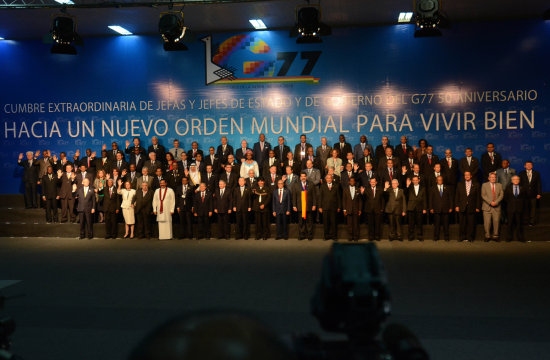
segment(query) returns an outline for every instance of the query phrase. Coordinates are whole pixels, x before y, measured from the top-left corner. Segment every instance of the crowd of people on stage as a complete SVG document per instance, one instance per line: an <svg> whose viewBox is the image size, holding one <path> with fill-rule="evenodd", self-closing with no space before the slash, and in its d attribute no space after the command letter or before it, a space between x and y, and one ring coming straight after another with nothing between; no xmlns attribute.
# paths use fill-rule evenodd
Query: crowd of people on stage
<svg viewBox="0 0 550 360"><path fill-rule="evenodd" d="M341 134L338 142L331 146L323 136L315 149L304 134L292 149L281 135L272 146L261 133L258 141L251 146L244 140L234 148L223 135L218 146L201 149L195 140L189 149L183 149L177 139L168 150L154 136L147 147L136 137L122 148L114 141L109 150L104 143L99 157L93 149L86 149L83 157L77 149L72 159L68 159L65 152L53 156L49 150L20 153L18 163L23 169L26 208L39 207L37 190L39 185L47 222L80 222L80 238L93 237L93 222L105 223L106 238L116 238L119 218L125 222L125 237L170 239L175 237L204 239L213 237L212 224L218 238L231 239L234 224L234 239L250 238L250 224L255 223L255 239L271 238L271 223L276 223L276 239L289 239L289 223L299 223L299 240L313 239L314 223L322 222L325 241L346 238L354 242L361 239L380 240L384 223L389 223L389 240L401 240L407 235L408 240L423 240L427 224L433 228L433 240L439 240L442 231L444 240L449 240L449 225L458 213L459 241L475 241L477 217L483 218L485 240L499 240L501 224L508 223L505 240L525 241L523 225L533 225L537 217L537 201L542 195L541 180L531 161L526 161L523 170L517 174L495 149L494 143L487 144L486 150L478 159L468 147L463 157L456 159L449 148L440 156L434 153L433 146L422 138L415 147L409 144L406 136L401 136L399 144L391 145L385 135L375 147L364 134L353 147ZM338 234L338 225L343 219L347 224L346 234ZM360 234L360 223L368 223L368 234ZM402 234L401 223L408 223L408 235ZM62 209L58 219L58 204Z"/></svg>

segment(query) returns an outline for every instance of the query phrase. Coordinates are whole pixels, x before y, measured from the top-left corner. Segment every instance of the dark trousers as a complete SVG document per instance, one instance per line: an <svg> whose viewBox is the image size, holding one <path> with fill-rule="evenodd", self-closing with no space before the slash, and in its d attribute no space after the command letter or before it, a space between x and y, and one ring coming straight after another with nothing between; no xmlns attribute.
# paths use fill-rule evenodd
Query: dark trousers
<svg viewBox="0 0 550 360"><path fill-rule="evenodd" d="M307 238L311 240L312 238L313 240L313 227L314 221L313 217L314 213L310 211L306 211L306 219L303 218L300 212L298 212L299 234L299 239L303 239Z"/></svg>
<svg viewBox="0 0 550 360"><path fill-rule="evenodd" d="M445 240L449 240L449 213L434 213L434 218L433 216L434 222L434 240L439 240L440 236L440 229L442 225L443 227L444 236Z"/></svg>
<svg viewBox="0 0 550 360"><path fill-rule="evenodd" d="M283 238L288 239L289 229L289 216L285 213L281 213L276 215L275 220L276 220L277 238Z"/></svg>
<svg viewBox="0 0 550 360"><path fill-rule="evenodd" d="M229 219L229 214L225 213L217 213L218 229L218 238L222 238L229 239L231 236L231 231Z"/></svg>
<svg viewBox="0 0 550 360"><path fill-rule="evenodd" d="M258 239L262 238L266 239L270 237L270 213L266 211L261 212L257 211L255 214L256 237L256 239Z"/></svg>
<svg viewBox="0 0 550 360"><path fill-rule="evenodd" d="M38 205L37 204L37 186L36 182L25 182L24 184L25 188L24 199L26 208L35 207L35 209Z"/></svg>
<svg viewBox="0 0 550 360"><path fill-rule="evenodd" d="M197 218L197 230L196 237L197 239L206 238L210 238L211 236L210 221L210 215L209 217L207 213L206 215L199 215L195 218Z"/></svg>
<svg viewBox="0 0 550 360"><path fill-rule="evenodd" d="M423 235L423 215L422 211L418 211L417 210L413 211L408 211L408 236L409 240L413 240L414 239L416 235L416 230L418 234L418 238L421 239Z"/></svg>
<svg viewBox="0 0 550 360"><path fill-rule="evenodd" d="M512 212L514 211L508 211L508 229L506 239L508 241L513 241L514 237L516 237L518 241L525 241L523 230L522 212L518 211Z"/></svg>
<svg viewBox="0 0 550 360"><path fill-rule="evenodd" d="M537 199L535 198L528 198L526 202L525 222L529 223L530 224L535 224L536 220L536 215Z"/></svg>
<svg viewBox="0 0 550 360"><path fill-rule="evenodd" d="M373 212L368 213L367 217L368 219L368 232L369 240L379 240L381 236L382 217L382 213L373 211Z"/></svg>
<svg viewBox="0 0 550 360"><path fill-rule="evenodd" d="M238 239L242 238L247 239L249 238L250 234L249 216L249 212L245 211L238 211L235 213L236 219L236 231L235 238Z"/></svg>
<svg viewBox="0 0 550 360"><path fill-rule="evenodd" d="M329 241L330 239L335 240L337 239L337 224L336 220L337 210L323 210L322 216L323 217L324 239Z"/></svg>
<svg viewBox="0 0 550 360"><path fill-rule="evenodd" d="M348 239L351 241L358 241L360 236L359 217L360 216L356 213L350 213L346 215L346 216L348 231Z"/></svg>
<svg viewBox="0 0 550 360"><path fill-rule="evenodd" d="M105 234L106 237L111 237L116 238L117 236L117 214L114 210L109 212L104 212ZM136 213L136 223L137 221L137 215Z"/></svg>
<svg viewBox="0 0 550 360"><path fill-rule="evenodd" d="M179 215L180 234L180 238L186 238L191 239L193 236L193 219L192 212L183 210L178 213Z"/></svg>
<svg viewBox="0 0 550 360"><path fill-rule="evenodd" d="M401 221L401 215L399 214L388 213L389 223L390 228L389 237L390 240L395 239L401 239L402 237L400 219Z"/></svg>
<svg viewBox="0 0 550 360"><path fill-rule="evenodd" d="M56 222L58 221L57 200L58 199L52 198L47 198L45 202L46 208L46 221L49 222Z"/></svg>
<svg viewBox="0 0 550 360"><path fill-rule="evenodd" d="M475 241L475 218L476 212L459 212L459 239L464 240Z"/></svg>
<svg viewBox="0 0 550 360"><path fill-rule="evenodd" d="M72 223L76 220L76 216L74 212L75 199L70 199L64 198L66 199L61 199L61 221L63 222L68 220L69 218Z"/></svg>
<svg viewBox="0 0 550 360"><path fill-rule="evenodd" d="M149 238L152 236L151 229L151 216L148 211L141 211L135 214L136 220L136 227L135 231L137 237ZM114 219L116 222L116 215Z"/></svg>
<svg viewBox="0 0 550 360"><path fill-rule="evenodd" d="M93 228L92 215L91 211L86 211L82 212L79 212L80 233L80 237L82 238L86 237L86 233L89 239L93 237Z"/></svg>

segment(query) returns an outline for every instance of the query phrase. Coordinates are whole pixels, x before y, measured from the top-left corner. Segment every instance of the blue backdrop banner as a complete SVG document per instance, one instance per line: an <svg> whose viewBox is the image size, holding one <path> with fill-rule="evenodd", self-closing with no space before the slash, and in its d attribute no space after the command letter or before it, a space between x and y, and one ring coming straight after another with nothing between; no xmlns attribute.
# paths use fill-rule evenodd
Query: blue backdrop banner
<svg viewBox="0 0 550 360"><path fill-rule="evenodd" d="M185 149L195 140L203 150L218 143L224 134L235 148L242 138L254 143L262 132L273 145L282 134L292 149L303 132L316 147L324 135L332 145L342 133L354 145L364 133L374 146L386 134L394 144L405 134L414 145L423 137L434 146L435 153L441 156L448 147L457 159L463 157L465 148L471 147L478 158L490 141L518 172L526 160L532 160L544 179L550 178L550 116L549 105L550 22L523 21L519 22L455 24L439 38L414 38L411 25L334 30L321 44L298 44L284 31L203 34L188 44L189 51L164 52L159 36L135 36L87 39L76 56L50 54L48 45L32 41L0 41L0 132L3 193L21 192L21 168L16 164L20 152L50 149L54 155L65 150L71 159L77 148L82 154L87 147L99 153L102 145L117 141L122 148L125 141L137 136L147 146L154 135L169 149L174 139L179 139ZM544 190L549 192L548 182L544 182Z"/></svg>

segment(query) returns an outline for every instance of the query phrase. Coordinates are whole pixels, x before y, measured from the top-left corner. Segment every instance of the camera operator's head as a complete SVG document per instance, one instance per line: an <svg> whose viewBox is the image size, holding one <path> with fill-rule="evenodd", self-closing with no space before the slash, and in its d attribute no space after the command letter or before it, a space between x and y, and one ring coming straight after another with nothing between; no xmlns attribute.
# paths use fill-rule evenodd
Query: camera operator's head
<svg viewBox="0 0 550 360"><path fill-rule="evenodd" d="M294 357L271 331L265 325L251 317L243 314L227 312L198 312L171 320L156 329L138 344L129 356L128 360L254 360L258 359L267 360L283 360L294 359Z"/></svg>

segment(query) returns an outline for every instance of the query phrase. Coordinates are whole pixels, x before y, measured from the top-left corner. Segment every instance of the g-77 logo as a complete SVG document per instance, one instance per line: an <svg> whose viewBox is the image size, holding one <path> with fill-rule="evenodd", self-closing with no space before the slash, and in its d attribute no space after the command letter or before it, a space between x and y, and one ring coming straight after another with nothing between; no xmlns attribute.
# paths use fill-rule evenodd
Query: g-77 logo
<svg viewBox="0 0 550 360"><path fill-rule="evenodd" d="M316 84L320 81L311 74L322 52L320 51L286 52L274 52L261 38L254 34L233 36L220 44L215 54L212 56L212 39L210 35L201 39L205 44L205 84L240 84L286 82L302 82ZM287 76L290 69L297 71L295 63L299 53L302 64L300 76ZM283 61L276 75L274 74L276 63Z"/></svg>

